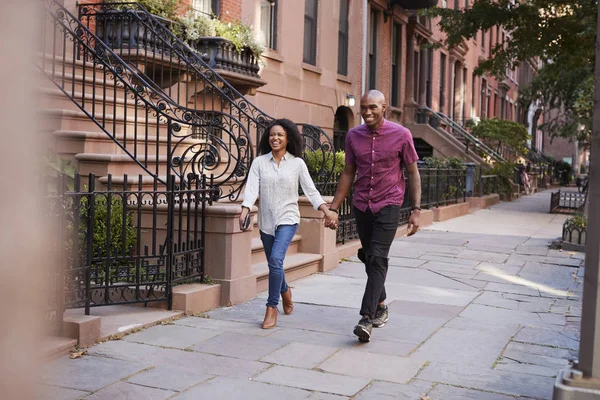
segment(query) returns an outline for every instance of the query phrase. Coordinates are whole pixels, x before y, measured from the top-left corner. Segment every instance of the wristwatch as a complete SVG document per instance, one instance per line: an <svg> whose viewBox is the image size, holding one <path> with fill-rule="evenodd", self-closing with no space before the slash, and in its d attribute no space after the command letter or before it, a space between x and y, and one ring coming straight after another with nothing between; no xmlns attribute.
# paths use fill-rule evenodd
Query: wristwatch
<svg viewBox="0 0 600 400"><path fill-rule="evenodd" d="M421 207L419 206L412 206L411 208L411 212L417 210L421 211Z"/></svg>
<svg viewBox="0 0 600 400"><path fill-rule="evenodd" d="M337 214L339 214L338 210L334 209L330 207L329 210L336 213Z"/></svg>

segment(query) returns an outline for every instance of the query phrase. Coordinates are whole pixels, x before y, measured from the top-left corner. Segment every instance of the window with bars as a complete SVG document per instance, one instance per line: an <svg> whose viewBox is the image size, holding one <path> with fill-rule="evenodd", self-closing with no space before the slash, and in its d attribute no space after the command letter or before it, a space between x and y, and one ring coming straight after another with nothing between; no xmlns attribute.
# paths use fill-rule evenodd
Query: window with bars
<svg viewBox="0 0 600 400"><path fill-rule="evenodd" d="M318 0L305 0L304 32L304 37L303 60L306 64L316 65L317 47L317 24L318 4Z"/></svg>
<svg viewBox="0 0 600 400"><path fill-rule="evenodd" d="M340 0L339 26L338 33L338 74L343 75L348 75L348 49L349 41L348 43L349 25L349 0Z"/></svg>
<svg viewBox="0 0 600 400"><path fill-rule="evenodd" d="M260 27L260 35L259 40L262 45L271 49L276 50L277 42L277 0L261 0Z"/></svg>
<svg viewBox="0 0 600 400"><path fill-rule="evenodd" d="M402 38L402 25L395 23L393 24L392 41L392 76L391 105L399 107L401 100L400 96L401 90L400 78L402 61L401 58L402 50L401 52Z"/></svg>
<svg viewBox="0 0 600 400"><path fill-rule="evenodd" d="M369 85L369 89L376 89L377 79L377 66L376 62L377 57L378 25L378 16L377 11L371 10L370 15L370 28L368 46L369 68L369 75L368 79Z"/></svg>

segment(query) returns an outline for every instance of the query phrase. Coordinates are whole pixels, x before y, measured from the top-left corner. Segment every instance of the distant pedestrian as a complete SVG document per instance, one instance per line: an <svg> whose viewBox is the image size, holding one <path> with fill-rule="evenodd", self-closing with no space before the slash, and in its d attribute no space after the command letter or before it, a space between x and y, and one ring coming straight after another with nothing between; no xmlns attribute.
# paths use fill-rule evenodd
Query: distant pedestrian
<svg viewBox="0 0 600 400"><path fill-rule="evenodd" d="M302 158L303 142L296 124L287 119L277 119L267 126L258 147L259 156L252 163L246 185L240 218L240 229L245 230L244 222L250 210L260 194L258 221L261 239L268 262L269 274L269 291L265 316L262 325L263 330L276 327L279 298L282 297L284 314L289 315L293 310L292 292L286 282L283 266L285 255L298 227L300 216L298 205L299 192L298 183L314 208L323 211L328 225L337 214L330 211L315 186L309 174L306 164Z"/></svg>
<svg viewBox="0 0 600 400"><path fill-rule="evenodd" d="M404 127L385 119L384 114L387 107L384 95L380 91L372 90L361 97L360 111L365 123L352 129L347 133L345 145L346 155L346 165L339 182L331 208L337 210L349 192L354 181L354 208L358 232L362 247L358 252L359 259L364 263L368 277L360 311L362 317L354 330L360 341L366 342L370 341L372 327L383 327L388 319L388 309L385 303L386 296L385 281L388 268L388 256L391 245L395 237L401 214L401 208L405 195L404 167L408 178L409 194L412 205L411 213L408 222L409 235L415 234L419 226L421 191L420 175L417 165L418 156L415 150L411 133ZM337 219L327 226L337 229L338 223Z"/></svg>

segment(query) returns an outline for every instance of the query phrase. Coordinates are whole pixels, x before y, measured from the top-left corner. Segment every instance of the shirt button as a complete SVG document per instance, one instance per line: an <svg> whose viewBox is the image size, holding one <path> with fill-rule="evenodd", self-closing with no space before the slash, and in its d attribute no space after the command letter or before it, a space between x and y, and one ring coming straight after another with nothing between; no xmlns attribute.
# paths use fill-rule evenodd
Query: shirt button
<svg viewBox="0 0 600 400"><path fill-rule="evenodd" d="M374 166L374 164L371 165Z"/></svg>

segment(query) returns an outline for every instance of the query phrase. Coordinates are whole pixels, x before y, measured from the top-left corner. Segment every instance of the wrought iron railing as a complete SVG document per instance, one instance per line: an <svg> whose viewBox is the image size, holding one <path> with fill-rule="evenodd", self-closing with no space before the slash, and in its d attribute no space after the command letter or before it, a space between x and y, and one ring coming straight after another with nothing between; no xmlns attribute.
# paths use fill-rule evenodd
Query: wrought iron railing
<svg viewBox="0 0 600 400"><path fill-rule="evenodd" d="M107 21L108 15L125 13L130 22L138 25L138 32L142 31L144 40L153 45L149 49L136 46L133 51L126 49L120 54L133 64L140 63L152 66L144 73L155 85L162 88L177 104L184 105L200 113L204 110L223 110L240 122L255 140L253 144L258 145L265 127L273 118L256 107L241 94L229 81L213 71L209 63L211 58L191 48L174 34L168 26L137 3L127 3L125 11L123 3L90 3L79 5L81 18L90 29L98 25L98 19ZM320 127L310 124L298 123L305 142L305 152L312 152L314 157L319 160L318 176L330 178L334 170L325 163L330 154L335 151L332 140Z"/></svg>
<svg viewBox="0 0 600 400"><path fill-rule="evenodd" d="M42 42L42 52L38 59L38 66L56 86L65 95L118 146L119 150L151 177L156 179L161 185L166 185L168 175L173 174L183 178L190 176L213 175L214 181L220 188L219 198L237 199L253 157L253 151L247 129L232 115L218 111L197 111L180 107L145 78L141 76L126 62L95 36L90 30L64 8L52 0L47 0ZM191 188L195 184L184 179L183 183Z"/></svg>
<svg viewBox="0 0 600 400"><path fill-rule="evenodd" d="M562 235L562 240L567 242L581 246L585 246L587 237L587 228L581 226L577 226L572 220L568 220L563 224Z"/></svg>
<svg viewBox="0 0 600 400"><path fill-rule="evenodd" d="M584 206L586 199L587 194L583 193L568 191L562 191L560 190L551 194L550 211L551 213L555 213L562 212L571 213L581 211Z"/></svg>
<svg viewBox="0 0 600 400"><path fill-rule="evenodd" d="M466 201L466 181L467 177L466 169L450 169L419 167L421 182L421 207L425 209L433 208ZM338 210L340 223L337 232L337 243L345 243L346 240L350 240L358 238L358 233L356 227L356 222L353 207L353 194L354 188L352 187L349 193L340 206ZM412 206L408 188L408 179L404 173L406 190L402 207L400 222L402 224L407 222L410 215L410 211ZM335 195L336 188L341 174L337 174L332 181L325 183L321 192L322 195L332 196Z"/></svg>
<svg viewBox="0 0 600 400"><path fill-rule="evenodd" d="M502 163L506 162L503 156L491 148L467 131L463 127L441 112L436 112L425 106L421 106L416 109L415 120L419 123L426 123L435 129L451 135L460 141L465 145L465 153L467 154L471 151L484 159L488 158L491 160ZM442 125L446 125L446 129L442 129Z"/></svg>
<svg viewBox="0 0 600 400"><path fill-rule="evenodd" d="M478 193L479 197L492 194L498 193L498 175L480 175L479 180L478 189L479 189Z"/></svg>
<svg viewBox="0 0 600 400"><path fill-rule="evenodd" d="M186 187L183 181L191 179L170 175L163 189L155 176L151 189L146 188L142 174L137 177L137 184L129 186L126 178L122 187L113 187L111 174L105 189L97 189L94 175L90 174L86 180L77 175L70 185L65 182L69 179L64 175L59 176L59 183L54 190L48 192L45 205L60 218L60 232L56 237L53 246L59 251L61 268L57 282L57 291L64 293L64 308L84 307L87 315L90 311L90 307L123 304L168 301L170 306L172 286L179 282L195 279L200 281L204 278L205 224L205 209L219 194L215 187L211 187L205 176L196 176L192 187Z"/></svg>

